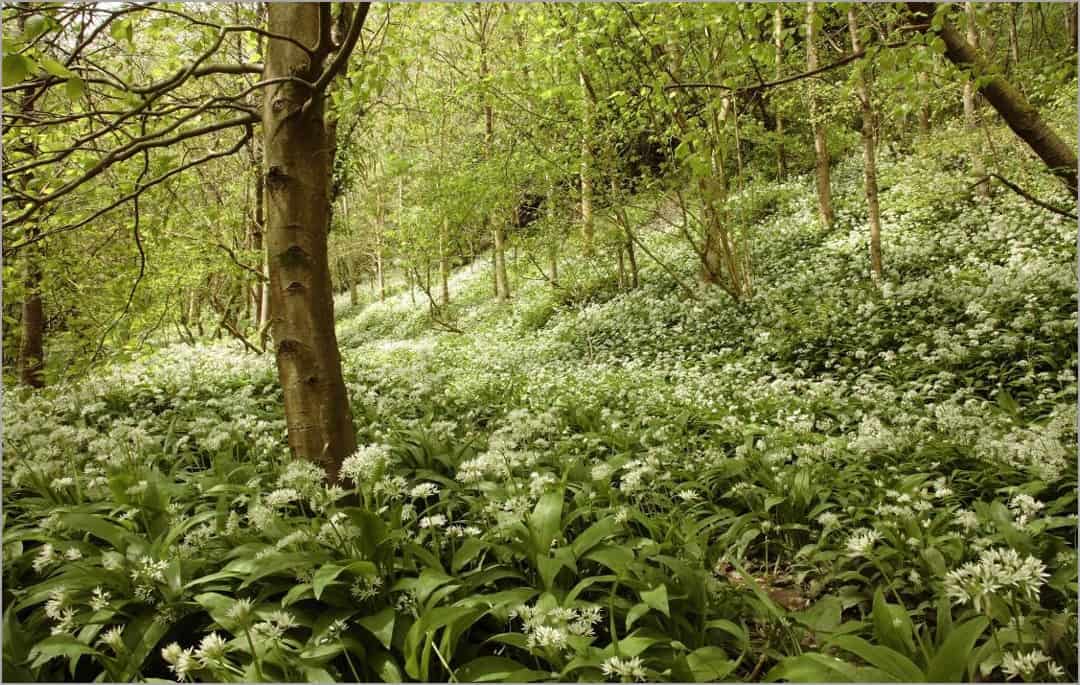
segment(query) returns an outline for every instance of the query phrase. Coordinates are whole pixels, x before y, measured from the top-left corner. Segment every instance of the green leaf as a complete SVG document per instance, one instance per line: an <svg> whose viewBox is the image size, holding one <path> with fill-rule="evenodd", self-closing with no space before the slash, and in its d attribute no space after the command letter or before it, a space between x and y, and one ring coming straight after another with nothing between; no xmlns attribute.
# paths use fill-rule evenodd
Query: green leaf
<svg viewBox="0 0 1080 685"><path fill-rule="evenodd" d="M787 657L769 671L763 679L767 682L774 682L780 680L792 682L855 682L859 677L857 668L849 663L831 656L815 653L808 653L796 656Z"/></svg>
<svg viewBox="0 0 1080 685"><path fill-rule="evenodd" d="M80 77L72 77L67 80L65 84L65 92L68 98L72 100L77 100L81 98L85 89L85 83Z"/></svg>
<svg viewBox="0 0 1080 685"><path fill-rule="evenodd" d="M14 85L22 81L33 70L34 66L33 62L24 56L12 53L5 55L2 60L2 83L5 87Z"/></svg>
<svg viewBox="0 0 1080 685"><path fill-rule="evenodd" d="M61 78L71 78L75 76L61 63L49 57L43 55L39 57L39 63L42 69L51 75Z"/></svg>
<svg viewBox="0 0 1080 685"><path fill-rule="evenodd" d="M861 638L850 635L842 635L832 639L829 644L836 646L857 656L873 666L880 669L893 679L900 682L926 682L926 677L916 664L901 653L887 647L874 645Z"/></svg>
<svg viewBox="0 0 1080 685"><path fill-rule="evenodd" d="M95 515L77 512L60 515L60 521L69 529L87 532L107 542L115 549L122 552L129 546L143 544L140 538L119 525L108 522Z"/></svg>
<svg viewBox="0 0 1080 685"><path fill-rule="evenodd" d="M485 656L473 660L456 669L454 673L454 680L458 682L531 682L550 677L549 673L530 669L514 660L503 656Z"/></svg>
<svg viewBox="0 0 1080 685"><path fill-rule="evenodd" d="M620 530L620 526L614 522L614 518L609 516L593 524L574 539L570 545L575 557L580 558L606 539L612 536Z"/></svg>
<svg viewBox="0 0 1080 685"><path fill-rule="evenodd" d="M389 649L393 634L396 614L393 607L388 607L373 615L355 619L356 623L373 634L385 648Z"/></svg>
<svg viewBox="0 0 1080 685"><path fill-rule="evenodd" d="M133 45L133 26L130 20L116 20L110 26L110 34L115 40L119 41L123 40Z"/></svg>
<svg viewBox="0 0 1080 685"><path fill-rule="evenodd" d="M48 18L40 14L36 14L26 19L23 34L23 40L28 42L39 36L47 30L49 26Z"/></svg>
<svg viewBox="0 0 1080 685"><path fill-rule="evenodd" d="M843 605L842 600L838 597L829 595L823 598L807 609L792 614L793 619L817 632L831 633L841 624Z"/></svg>
<svg viewBox="0 0 1080 685"><path fill-rule="evenodd" d="M715 619L706 622L705 627L708 629L716 629L725 632L734 637L742 649L749 649L749 638L744 627L737 624L727 619Z"/></svg>
<svg viewBox="0 0 1080 685"><path fill-rule="evenodd" d="M100 656L100 652L69 635L62 634L48 637L38 642L30 649L29 657L34 660L30 667L37 668L43 665L53 658L63 656L70 658L86 654Z"/></svg>
<svg viewBox="0 0 1080 685"><path fill-rule="evenodd" d="M626 572L628 567L634 560L634 553L625 547L613 545L606 545L593 550L584 556L585 559L594 561L614 571L617 576L622 577Z"/></svg>
<svg viewBox="0 0 1080 685"><path fill-rule="evenodd" d="M687 662L695 682L707 682L720 681L727 677L736 666L736 662L732 661L724 650L718 647L707 646L697 649L686 656Z"/></svg>
<svg viewBox="0 0 1080 685"><path fill-rule="evenodd" d="M651 609L648 605L643 602L635 605L627 614L625 622L625 628L629 631L637 620L648 613Z"/></svg>
<svg viewBox="0 0 1080 685"><path fill-rule="evenodd" d="M935 548L929 547L922 551L922 556L931 570L937 577L942 578L947 574L947 567L945 559L941 552Z"/></svg>
<svg viewBox="0 0 1080 685"><path fill-rule="evenodd" d="M670 614L668 599L668 594L666 586L662 584L653 589L639 592L641 599L650 607L659 611L669 618Z"/></svg>
<svg viewBox="0 0 1080 685"><path fill-rule="evenodd" d="M977 617L953 628L948 637L931 660L928 669L928 680L935 682L956 682L962 680L970 658L973 647L988 625L988 620L984 617Z"/></svg>
<svg viewBox="0 0 1080 685"><path fill-rule="evenodd" d="M883 590L879 587L875 593L872 614L877 640L885 646L910 657L915 655L915 646L913 638L913 625L907 611L901 606L890 604L885 600Z"/></svg>
<svg viewBox="0 0 1080 685"><path fill-rule="evenodd" d="M543 495L537 503L530 518L530 527L533 537L535 554L546 554L561 530L561 519L564 500L562 490L555 492L549 492Z"/></svg>
<svg viewBox="0 0 1080 685"><path fill-rule="evenodd" d="M339 574L346 568L336 564L325 564L316 571L312 579L312 586L314 595L316 599L320 599L323 592L327 585L334 581Z"/></svg>

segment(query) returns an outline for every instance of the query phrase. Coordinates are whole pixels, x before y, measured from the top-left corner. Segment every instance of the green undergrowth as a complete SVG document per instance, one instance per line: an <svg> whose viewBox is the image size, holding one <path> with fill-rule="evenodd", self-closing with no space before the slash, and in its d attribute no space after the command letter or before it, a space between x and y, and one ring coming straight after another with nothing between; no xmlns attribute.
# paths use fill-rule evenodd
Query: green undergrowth
<svg viewBox="0 0 1080 685"><path fill-rule="evenodd" d="M289 461L274 362L227 345L181 346L32 397L9 390L4 402L4 672L13 680L385 680L532 681L555 680L1076 680L1076 226L997 186L990 202L976 202L962 168L964 138L947 129L903 152L881 151L884 283L870 284L858 158L839 159L834 168L836 225L820 228L809 178L750 185L743 199L753 220L755 295L742 304L696 284L691 298L677 282L696 283L692 254L677 230L654 220L640 232L665 269L640 252L642 287L620 291L605 256L585 260L564 254L556 289L524 257L512 262L513 300L494 303L488 267L477 263L454 274L447 318L462 334L432 326L423 296L339 308L338 333L361 448L345 463L342 483L326 486L317 467ZM1021 154L997 160L999 169L1040 197L1067 206L1068 196Z"/></svg>

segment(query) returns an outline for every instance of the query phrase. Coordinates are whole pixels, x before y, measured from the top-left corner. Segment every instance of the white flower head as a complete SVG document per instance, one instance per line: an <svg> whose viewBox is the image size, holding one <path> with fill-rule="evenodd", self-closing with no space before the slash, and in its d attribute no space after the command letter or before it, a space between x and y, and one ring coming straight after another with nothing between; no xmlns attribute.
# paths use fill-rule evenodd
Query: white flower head
<svg viewBox="0 0 1080 685"><path fill-rule="evenodd" d="M847 540L845 545L849 556L856 557L865 557L869 555L875 545L882 537L881 533L874 529L860 528L853 532Z"/></svg>
<svg viewBox="0 0 1080 685"><path fill-rule="evenodd" d="M227 616L241 624L245 624L250 620L253 609L253 601L247 598L243 598L235 601L228 611Z"/></svg>
<svg viewBox="0 0 1080 685"><path fill-rule="evenodd" d="M1054 662L1038 648L1028 653L1018 652L1006 652L1002 657L1002 669L1009 677L1020 677L1026 680L1033 680L1037 670L1040 665Z"/></svg>
<svg viewBox="0 0 1080 685"><path fill-rule="evenodd" d="M195 650L195 654L198 658L204 667L207 667L221 664L228 650L228 644L226 640L216 632L211 632L202 638L198 648Z"/></svg>
<svg viewBox="0 0 1080 685"><path fill-rule="evenodd" d="M617 657L611 657L605 660L601 666L602 673L609 678L617 677L625 681L635 681L642 682L646 680L647 676L643 662L640 657L635 656L624 660Z"/></svg>

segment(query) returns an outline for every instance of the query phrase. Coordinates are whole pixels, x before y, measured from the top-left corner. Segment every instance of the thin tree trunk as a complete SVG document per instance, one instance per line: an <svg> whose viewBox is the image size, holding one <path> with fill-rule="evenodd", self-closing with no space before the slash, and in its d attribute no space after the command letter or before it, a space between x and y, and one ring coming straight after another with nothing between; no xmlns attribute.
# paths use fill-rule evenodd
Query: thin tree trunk
<svg viewBox="0 0 1080 685"><path fill-rule="evenodd" d="M831 198L831 191L829 157L825 128L821 122L817 96L811 91L810 104L810 112L814 138L816 179L820 219L825 226L831 227L834 220ZM810 71L818 68L818 54L816 45L817 31L815 24L816 12L816 2L806 2L807 46L807 66Z"/></svg>
<svg viewBox="0 0 1080 685"><path fill-rule="evenodd" d="M488 216L487 220L492 226L495 294L498 301L503 302L509 300L510 295L505 260L505 236L501 221L497 218ZM493 108L488 95L485 91L483 105L485 133L484 143L485 155L489 159L493 151ZM487 51L487 34L483 33L479 36L480 46L480 79L485 79L488 74Z"/></svg>
<svg viewBox="0 0 1080 685"><path fill-rule="evenodd" d="M617 220L624 233L625 239L624 245L629 263L629 288L636 289L639 285L639 278L638 267L633 239L631 235L627 216L624 208L620 203L617 180L613 177L610 182L611 194Z"/></svg>
<svg viewBox="0 0 1080 685"><path fill-rule="evenodd" d="M781 3L776 3L774 10L774 30L773 34L775 54L775 65L774 76L778 80L782 77L783 55L783 9ZM777 160L778 178L782 179L787 176L787 162L783 136L784 136L783 118L778 107L774 115L776 119L775 130L777 137Z"/></svg>
<svg viewBox="0 0 1080 685"><path fill-rule="evenodd" d="M980 86L980 91L1002 117L1016 135L1026 142L1047 166L1070 190L1074 196L1077 191L1077 157L1075 149L1065 143L1047 124L1024 96L1003 77L993 72L990 65L976 48L970 45L949 22L945 20L940 30L940 35L946 46L946 55L950 61L963 68L971 68L987 77L986 83ZM909 3L909 9L928 18L919 25L922 31L931 31L929 19L933 14L935 5L931 3Z"/></svg>
<svg viewBox="0 0 1080 685"><path fill-rule="evenodd" d="M594 250L594 228L592 207L593 183L592 179L593 169L593 154L590 138L592 125L594 104L587 87L586 76L583 70L579 70L579 79L583 95L583 111L580 170L581 207L583 252L587 256L592 255Z"/></svg>
<svg viewBox="0 0 1080 685"><path fill-rule="evenodd" d="M1077 52L1078 48L1078 3L1074 0L1067 4L1066 9L1066 29L1068 36L1068 44L1072 52Z"/></svg>
<svg viewBox="0 0 1080 685"><path fill-rule="evenodd" d="M24 252L24 271L23 284L25 292L22 308L18 364L20 383L25 386L33 388L41 388L45 386L44 369L44 332L45 322L43 302L41 294L42 286L42 244L38 242L30 245ZM20 108L25 112L31 108L35 94L31 89L22 97ZM38 238L40 228L35 224L30 229L28 236L31 240ZM35 141L31 141L26 151L32 156L37 155L38 147ZM21 14L18 21L20 30L25 30L26 14Z"/></svg>
<svg viewBox="0 0 1080 685"><path fill-rule="evenodd" d="M45 386L44 371L44 311L41 290L42 273L40 269L38 244L34 244L26 252L24 268L24 287L26 292L22 307L21 336L19 352L19 372L21 385L33 388L40 388ZM31 233L31 237L36 237L36 230Z"/></svg>
<svg viewBox="0 0 1080 685"><path fill-rule="evenodd" d="M495 276L496 282L497 298L500 302L504 302L508 301L510 297L505 254L505 232L501 224L496 222L493 232L495 257Z"/></svg>
<svg viewBox="0 0 1080 685"><path fill-rule="evenodd" d="M921 97L921 102L919 112L919 123L920 133L925 136L930 134L931 130L931 115L929 85L929 74L925 71L920 71L917 76Z"/></svg>
<svg viewBox="0 0 1080 685"><path fill-rule="evenodd" d="M870 234L870 257L872 278L875 284L880 284L882 276L881 231L876 169L874 113L871 97L871 79L868 64L859 62L855 67L858 71L856 82L856 91L862 111L862 124L861 133L864 161L864 186L867 203ZM848 22L853 54L862 51L856 6L852 3L848 8Z"/></svg>
<svg viewBox="0 0 1080 685"><path fill-rule="evenodd" d="M342 460L357 448L334 326L332 289L327 253L330 184L323 96L292 81L267 89L263 112L268 225L267 242L270 258L270 293L275 353L283 395L289 443L294 456L312 461L325 468L329 481L336 481ZM314 3L274 4L267 5L269 30L307 44L328 47L330 12ZM288 40L270 39L266 50L264 78L268 80L292 76L311 82L317 81L326 53L309 55Z"/></svg>
<svg viewBox="0 0 1080 685"><path fill-rule="evenodd" d="M385 216L381 190L376 190L376 210L375 233L375 260L377 280L380 302L386 300L386 287L383 249Z"/></svg>
<svg viewBox="0 0 1080 685"><path fill-rule="evenodd" d="M985 165L982 158L981 151L982 144L977 137L979 127L975 94L976 90L974 80L970 78L965 81L963 88L963 101L965 124L972 146L970 151L973 176L978 179L985 179L978 182L976 187L978 198L985 199L989 197L989 182L985 178ZM979 37L974 2L968 1L965 5L967 24L967 42L977 50Z"/></svg>
<svg viewBox="0 0 1080 685"><path fill-rule="evenodd" d="M450 296L448 283L449 273L449 267L446 243L449 232L449 220L444 218L439 239L439 262L441 285L441 293L440 304L444 307L448 305L450 301Z"/></svg>
<svg viewBox="0 0 1080 685"><path fill-rule="evenodd" d="M1019 19L1022 8L1021 4L1010 4L1009 9L1008 32L1011 64L1010 62L1008 73L1015 69L1020 61Z"/></svg>

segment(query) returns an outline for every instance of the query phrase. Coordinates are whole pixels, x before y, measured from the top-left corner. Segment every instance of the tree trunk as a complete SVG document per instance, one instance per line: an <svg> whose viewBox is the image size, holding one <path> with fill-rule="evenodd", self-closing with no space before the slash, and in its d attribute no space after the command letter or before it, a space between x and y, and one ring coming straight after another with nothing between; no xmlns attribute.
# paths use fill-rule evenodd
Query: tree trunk
<svg viewBox="0 0 1080 685"><path fill-rule="evenodd" d="M496 222L495 227L493 230L495 257L495 271L497 298L500 302L505 302L509 300L510 295L506 265L505 246L505 232L501 224Z"/></svg>
<svg viewBox="0 0 1080 685"><path fill-rule="evenodd" d="M375 244L375 261L377 281L380 301L385 301L386 297L386 290L383 249L385 216L381 192L376 190L376 199Z"/></svg>
<svg viewBox="0 0 1080 685"><path fill-rule="evenodd" d="M615 207L616 217L624 233L625 241L624 245L629 263L629 288L636 289L639 285L639 276L634 243L628 222L629 221L624 208L620 203L618 181L613 177L610 183L612 202Z"/></svg>
<svg viewBox="0 0 1080 685"><path fill-rule="evenodd" d="M583 252L586 256L592 255L594 250L594 229L592 207L593 183L592 178L593 154L590 142L594 105L587 87L585 72L579 69L579 78L583 95L583 111L580 170L581 208Z"/></svg>
<svg viewBox="0 0 1080 685"><path fill-rule="evenodd" d="M882 276L882 263L880 233L880 216L876 170L874 111L871 98L871 84L868 65L860 62L855 67L858 71L856 82L856 91L862 111L862 124L861 133L864 161L864 186L867 203L870 234L870 257L872 278L875 284L880 284ZM848 21L853 53L859 53L862 49L859 32L856 6L852 3L848 8Z"/></svg>
<svg viewBox="0 0 1080 685"><path fill-rule="evenodd" d="M810 104L810 112L813 131L816 163L816 180L820 219L826 227L831 227L834 220L834 216L831 201L831 192L829 158L825 128L822 124L816 95L811 91ZM816 2L807 2L806 13L807 33L806 37L807 49L807 66L810 71L818 68L818 54L816 44L817 35L816 22Z"/></svg>
<svg viewBox="0 0 1080 685"><path fill-rule="evenodd" d="M917 77L921 95L921 102L919 112L919 123L920 133L925 136L930 134L931 130L931 115L929 85L929 74L925 71L920 71Z"/></svg>
<svg viewBox="0 0 1080 685"><path fill-rule="evenodd" d="M21 338L19 352L19 371L21 385L33 388L44 388L44 326L45 322L41 290L42 273L38 259L39 255L38 243L26 250L24 286L26 292L22 307Z"/></svg>
<svg viewBox="0 0 1080 685"><path fill-rule="evenodd" d="M1008 34L1010 54L1010 63L1008 73L1014 70L1020 61L1019 20L1019 11L1023 9L1021 4L1011 4L1009 7Z"/></svg>
<svg viewBox="0 0 1080 685"><path fill-rule="evenodd" d="M342 460L357 448L334 326L332 289L327 252L330 187L327 135L322 95L291 81L267 89L263 113L268 224L267 239L270 268L270 295L276 360L283 392L289 443L295 457L311 460L324 468L330 481L336 481ZM305 45L322 45L321 52L310 57L300 48L287 40L269 38L265 60L265 80L294 76L312 82L317 80L329 47L330 13L316 3L271 3L267 5L269 31L289 37Z"/></svg>
<svg viewBox="0 0 1080 685"><path fill-rule="evenodd" d="M1075 149L1066 144L1047 124L1025 97L1003 77L993 72L989 64L976 48L970 45L949 22L945 21L940 30L940 35L946 46L946 55L950 61L963 68L973 68L979 74L987 76L987 82L980 87L980 91L1002 117L1014 133L1024 140L1048 167L1070 190L1075 197L1077 190L1077 157ZM935 5L931 3L909 3L909 8L914 12L922 14L928 19L919 26L924 31L931 31L929 19L933 14Z"/></svg>
<svg viewBox="0 0 1080 685"><path fill-rule="evenodd" d="M449 220L444 218L439 243L439 263L441 286L441 293L440 302L443 307L447 306L450 301L450 296L448 283L449 273L449 267L446 243L449 232Z"/></svg>
<svg viewBox="0 0 1080 685"><path fill-rule="evenodd" d="M971 147L972 172L975 179L985 179L979 181L976 186L977 194L980 199L985 199L989 197L989 182L985 178L985 167L981 153L981 144L978 140L978 114L976 109L975 86L973 78L968 78L965 82L963 88L963 101L965 126L969 134ZM965 5L967 24L967 40L971 46L978 50L978 32L974 2L968 1Z"/></svg>
<svg viewBox="0 0 1080 685"><path fill-rule="evenodd" d="M252 150L253 161L256 166L254 182L255 203L253 220L250 230L249 248L261 257L263 253L264 207L264 180L256 152ZM263 297L263 282L256 282L251 288L251 298L254 323L257 329L261 321L261 317Z"/></svg>
<svg viewBox="0 0 1080 685"><path fill-rule="evenodd" d="M776 3L774 10L774 30L773 34L775 54L775 65L774 76L778 80L782 77L783 54L783 11L781 3ZM775 114L776 121L775 128L777 139L777 160L778 178L783 179L787 174L787 163L783 137L784 132L782 115L777 107Z"/></svg>
<svg viewBox="0 0 1080 685"><path fill-rule="evenodd" d="M1072 52L1077 52L1078 46L1078 3L1074 0L1067 4L1066 9L1066 28L1068 36L1068 44Z"/></svg>
<svg viewBox="0 0 1080 685"><path fill-rule="evenodd" d="M24 287L25 291L22 309L21 332L18 363L20 383L25 386L33 388L41 388L45 386L44 371L44 331L45 321L43 303L41 295L42 283L42 243L32 243L24 252ZM35 93L31 90L22 97L20 108L25 112L31 109ZM32 157L38 153L38 147L32 139L27 150ZM39 226L33 225L28 233L30 240L38 237ZM25 30L26 14L21 14L18 21L20 30Z"/></svg>

